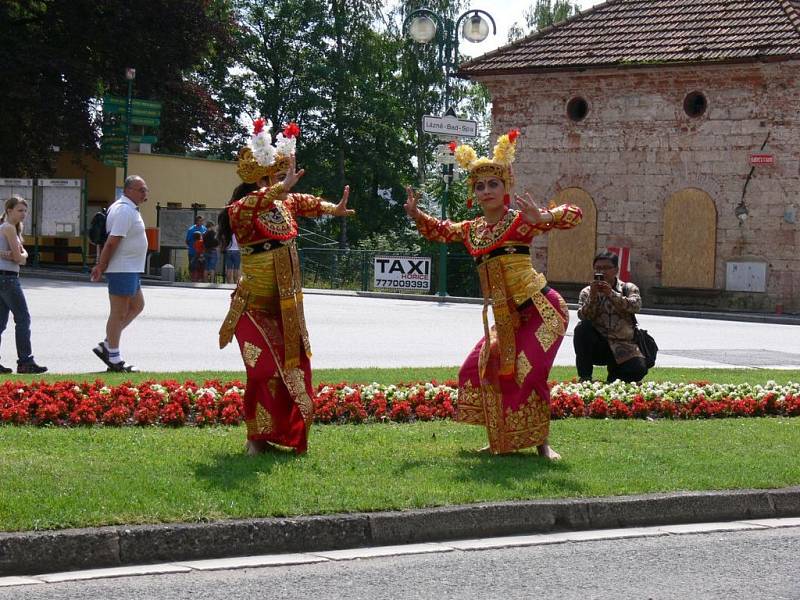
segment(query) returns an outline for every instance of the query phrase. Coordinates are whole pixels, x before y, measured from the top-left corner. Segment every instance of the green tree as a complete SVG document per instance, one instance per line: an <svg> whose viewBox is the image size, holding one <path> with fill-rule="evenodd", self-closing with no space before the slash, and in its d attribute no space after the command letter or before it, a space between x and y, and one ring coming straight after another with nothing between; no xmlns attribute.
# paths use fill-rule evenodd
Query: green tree
<svg viewBox="0 0 800 600"><path fill-rule="evenodd" d="M0 121L0 173L7 176L33 176L52 173L55 148L79 152L96 152L99 130L99 98L106 92L126 94L125 67L136 67L135 96L164 100L160 134L162 148L177 151L186 149L210 132L225 136L224 120L219 118L214 99L190 76L204 58L215 51L224 53L230 29L229 0L141 0L135 4L122 0L7 0L0 4L0 35L5 42L0 49L0 113L5 116Z"/></svg>
<svg viewBox="0 0 800 600"><path fill-rule="evenodd" d="M527 24L529 28L534 28L539 31L562 21L580 12L578 3L567 0L537 0L536 5L531 5L525 15Z"/></svg>
<svg viewBox="0 0 800 600"><path fill-rule="evenodd" d="M564 20L580 13L579 4L570 0L537 0L535 4L530 5L523 14L528 31L540 31ZM526 30L515 21L508 30L508 41L513 42L527 35Z"/></svg>
<svg viewBox="0 0 800 600"><path fill-rule="evenodd" d="M328 45L335 50L330 53L320 89L325 108L320 115L314 138L306 141L305 150L317 162L304 181L315 189L328 190L338 195L346 183L351 186L351 206L357 210L356 216L327 224L328 234L338 238L342 247L356 242L374 232L391 230L402 217L402 186L410 174L412 149L405 134L406 110L402 95L402 82L396 70L399 42L379 29L379 3L357 3L332 6L333 19L328 22ZM334 15L343 10L339 20L338 24ZM382 197L391 195L391 202Z"/></svg>

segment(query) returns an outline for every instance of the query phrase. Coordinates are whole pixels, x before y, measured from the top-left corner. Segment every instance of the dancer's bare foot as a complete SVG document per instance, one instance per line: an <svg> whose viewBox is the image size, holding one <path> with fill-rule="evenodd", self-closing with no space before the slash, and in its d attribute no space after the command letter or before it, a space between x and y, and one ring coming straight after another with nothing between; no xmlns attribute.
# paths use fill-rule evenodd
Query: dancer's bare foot
<svg viewBox="0 0 800 600"><path fill-rule="evenodd" d="M551 448L548 443L537 446L538 455L549 460L561 460L561 455Z"/></svg>
<svg viewBox="0 0 800 600"><path fill-rule="evenodd" d="M259 440L247 440L245 447L245 451L248 456L255 456L263 453L267 450L269 445L268 442L263 441Z"/></svg>

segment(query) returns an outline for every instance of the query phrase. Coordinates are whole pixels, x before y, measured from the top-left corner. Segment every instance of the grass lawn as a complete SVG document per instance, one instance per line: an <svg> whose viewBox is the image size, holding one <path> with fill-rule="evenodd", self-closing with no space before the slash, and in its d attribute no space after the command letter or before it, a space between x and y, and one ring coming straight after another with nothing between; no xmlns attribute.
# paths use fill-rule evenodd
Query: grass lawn
<svg viewBox="0 0 800 600"><path fill-rule="evenodd" d="M800 442L800 418L755 418L720 420L668 421L568 419L552 423L551 442L565 459L555 464L539 459L529 451L509 456L488 456L473 451L486 442L484 429L450 422L314 426L307 455L299 457L284 451L248 459L243 453L244 427L186 428L64 428L0 427L0 530L9 531L102 525L188 521L383 510L502 500L613 495L668 491L743 488L773 488L800 484L800 462L795 459Z"/></svg>
<svg viewBox="0 0 800 600"><path fill-rule="evenodd" d="M313 371L315 384L344 382L355 383L370 383L375 382L385 384L436 380L441 381L457 378L458 366L449 367L395 368L318 369ZM680 382L709 381L715 383L746 383L757 384L772 380L782 384L799 379L798 372L791 370L683 368L665 368L652 369L644 381L667 381ZM41 381L52 382L70 379L79 381L101 379L112 385L128 381L138 382L148 379L162 380L171 379L182 381L189 379L201 384L205 379L219 379L226 382L234 379L245 380L245 372L219 371L199 371L170 373L150 372L129 374L119 373L106 373L23 375L15 374L0 376L0 380ZM560 381L573 379L576 375L574 367L554 367L551 372L550 379ZM605 379L605 368L595 367L595 378Z"/></svg>

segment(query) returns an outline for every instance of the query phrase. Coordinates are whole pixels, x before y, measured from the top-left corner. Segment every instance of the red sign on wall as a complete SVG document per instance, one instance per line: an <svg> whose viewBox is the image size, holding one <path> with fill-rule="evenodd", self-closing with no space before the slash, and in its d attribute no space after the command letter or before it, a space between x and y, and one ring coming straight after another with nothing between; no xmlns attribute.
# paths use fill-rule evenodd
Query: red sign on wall
<svg viewBox="0 0 800 600"><path fill-rule="evenodd" d="M630 247L607 247L607 250L617 255L619 259L619 267L618 278L623 281L630 281Z"/></svg>
<svg viewBox="0 0 800 600"><path fill-rule="evenodd" d="M750 165L754 166L765 165L770 165L774 164L774 155L770 154L759 153L755 153L749 155L749 161Z"/></svg>

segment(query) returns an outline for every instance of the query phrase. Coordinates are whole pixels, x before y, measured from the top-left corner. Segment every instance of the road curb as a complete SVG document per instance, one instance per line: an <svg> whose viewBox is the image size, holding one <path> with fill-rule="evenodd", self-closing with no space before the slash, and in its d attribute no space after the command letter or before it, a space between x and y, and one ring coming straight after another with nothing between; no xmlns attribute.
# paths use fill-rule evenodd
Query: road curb
<svg viewBox="0 0 800 600"><path fill-rule="evenodd" d="M313 552L369 546L378 546L572 530L598 529L800 516L800 490L799 486L781 489L667 493L617 497L489 503L389 512L222 521L214 523L120 526L41 532L0 533L0 576L22 575L127 565L291 552Z"/></svg>

